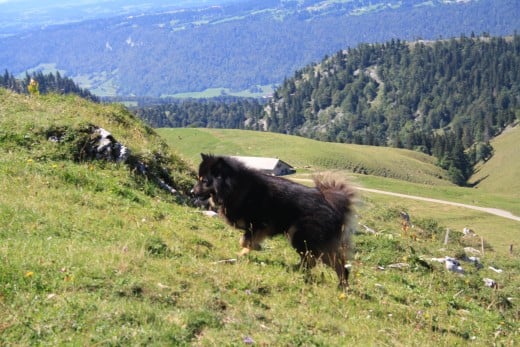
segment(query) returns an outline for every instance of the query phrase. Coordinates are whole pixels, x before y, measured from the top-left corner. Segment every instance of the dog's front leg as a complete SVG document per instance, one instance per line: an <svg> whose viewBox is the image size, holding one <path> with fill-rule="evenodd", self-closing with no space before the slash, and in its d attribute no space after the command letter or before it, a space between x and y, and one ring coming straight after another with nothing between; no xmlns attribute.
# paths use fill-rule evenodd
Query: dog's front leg
<svg viewBox="0 0 520 347"><path fill-rule="evenodd" d="M243 247L241 251L238 254L239 258L240 257L247 255L251 250L251 249L247 247Z"/></svg>
<svg viewBox="0 0 520 347"><path fill-rule="evenodd" d="M243 256L247 254L252 250L254 249L254 247L252 233L250 230L246 230L242 236L239 242L242 249L238 254L239 256Z"/></svg>
<svg viewBox="0 0 520 347"><path fill-rule="evenodd" d="M252 250L260 250L261 248L260 243L265 239L265 235L259 230L254 231L253 225L250 225L250 227L246 229L243 235L240 240L240 245L242 248L238 255L243 256L247 254Z"/></svg>

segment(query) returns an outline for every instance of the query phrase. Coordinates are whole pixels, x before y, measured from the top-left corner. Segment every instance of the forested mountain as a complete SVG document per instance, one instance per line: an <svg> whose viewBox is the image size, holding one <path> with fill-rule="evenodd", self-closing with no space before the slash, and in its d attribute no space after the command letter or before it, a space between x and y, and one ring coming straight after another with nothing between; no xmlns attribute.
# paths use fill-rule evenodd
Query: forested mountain
<svg viewBox="0 0 520 347"><path fill-rule="evenodd" d="M295 77L285 80L267 106L267 129L271 131L291 133L324 140L374 145L401 147L420 150L437 157L441 166L450 171L454 182L463 184L472 173L471 166L481 159L486 160L490 154L489 140L520 117L520 36L516 35L511 38L465 37L443 41L410 43L394 40L384 44L361 45L357 48L341 51L317 64L308 66L296 72Z"/></svg>
<svg viewBox="0 0 520 347"><path fill-rule="evenodd" d="M520 108L520 35L507 38L476 37L413 43L395 40L382 44L364 44L355 49L344 50L324 59L320 64L310 65L296 72L295 76L284 81L269 103L268 129L272 131L292 133L329 140L360 143L372 145L386 145L411 147L418 144L414 133L422 134L424 130L448 128L460 134L466 148L475 140L486 141L515 119Z"/></svg>
<svg viewBox="0 0 520 347"><path fill-rule="evenodd" d="M44 28L0 39L0 70L7 69L17 75L29 69L59 70L99 96L167 96L182 92L202 91L208 88L227 88L231 90L258 90L258 86L278 85L298 69L346 47L355 47L361 42L383 42L393 39L407 40L448 38L470 33L498 35L510 35L520 27L518 0L467 0L463 1L441 0L375 0L338 1L334 0L270 0L266 1L231 1L223 5L121 17L101 19Z"/></svg>
<svg viewBox="0 0 520 347"><path fill-rule="evenodd" d="M239 127L235 116L230 118L227 106L214 105L209 109L206 103L184 103L141 111L141 116L156 125L167 126L198 126L261 129L331 141L383 146L401 147L418 150L437 157L441 166L449 170L454 182L463 185L472 173L472 165L481 160L487 160L492 153L489 140L520 117L520 34L509 37L463 37L448 40L407 42L394 40L381 44L363 44L354 49L341 50L318 64L311 64L297 71L293 77L286 79L258 114L259 106L247 108L248 113L242 112ZM193 120L193 115L201 116Z"/></svg>

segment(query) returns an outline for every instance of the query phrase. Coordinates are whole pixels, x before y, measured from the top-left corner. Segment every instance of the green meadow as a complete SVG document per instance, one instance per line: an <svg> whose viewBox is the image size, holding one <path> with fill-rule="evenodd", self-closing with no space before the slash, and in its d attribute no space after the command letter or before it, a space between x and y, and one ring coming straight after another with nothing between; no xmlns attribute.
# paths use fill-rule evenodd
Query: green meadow
<svg viewBox="0 0 520 347"><path fill-rule="evenodd" d="M505 176L509 177L502 184L498 183L494 186L505 186L509 189L496 189L478 185L471 188L454 186L448 179L446 173L435 164L435 158L410 150L322 142L299 137L271 133L220 129L191 129L187 128L161 129L156 130L178 154L195 167L199 160L201 152L219 154L278 157L297 168L296 178L309 178L313 174L325 172L333 172L350 180L359 186L415 196L433 198L471 205L503 209L520 217L520 183L515 178L520 160L520 152L515 150L514 144L520 143L520 128L518 127L503 135L516 135L514 139L501 146L501 136L493 143L497 157L501 157L504 151L508 156L508 165L496 166L496 172L491 168L487 180L482 180L481 184L487 183ZM425 212L423 217L434 218L441 218L440 211L446 209L454 213L447 219L446 227L459 231L466 227L470 227L489 237L496 237L502 240L504 245L517 242L519 227L517 222L470 210L393 197L392 202L403 204L406 208ZM494 162L493 158L477 170L476 177ZM379 199L389 199L378 194Z"/></svg>
<svg viewBox="0 0 520 347"><path fill-rule="evenodd" d="M153 131L120 106L94 104L73 96L44 95L35 97L19 95L0 89L0 282L0 346L245 346L387 346L487 346L491 345L516 346L520 340L518 289L520 285L519 245L515 243L511 254L497 234L515 236L519 223L483 213L396 198L378 194L359 193L358 226L351 255L352 270L349 289L342 291L336 287L336 274L321 265L308 274L296 267L298 257L282 236L266 241L262 250L237 259L239 233L217 218L209 218L190 205L185 193L194 182L199 152L277 156L298 167L297 178L306 178L316 172L333 171L363 186L442 197L456 201L458 188L449 183L430 158L411 152L320 143L292 137L265 137L264 133L211 131L194 129ZM133 155L151 164L155 158L174 177L179 194L173 195L157 187L154 182L133 172L127 165L78 159L78 145L89 123L103 127L131 149ZM481 269L463 260L464 275L453 273L432 259L447 256L462 258L469 247L473 248L483 265ZM414 228L402 229L401 211L408 211ZM495 193L492 201L511 207L506 193ZM471 226L479 236L463 237L461 227ZM484 278L493 278L498 284L497 290L484 285ZM57 131L64 135L58 143L47 139ZM447 244L443 243L447 227L453 228ZM473 226L496 226L495 231Z"/></svg>

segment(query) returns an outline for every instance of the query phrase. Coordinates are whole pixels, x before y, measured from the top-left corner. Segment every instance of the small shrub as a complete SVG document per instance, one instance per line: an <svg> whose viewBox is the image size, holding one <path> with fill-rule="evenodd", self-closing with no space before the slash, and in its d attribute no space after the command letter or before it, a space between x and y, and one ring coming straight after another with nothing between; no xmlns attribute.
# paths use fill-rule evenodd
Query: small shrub
<svg viewBox="0 0 520 347"><path fill-rule="evenodd" d="M217 328L221 326L221 323L219 319L213 312L204 310L200 310L196 311L192 311L187 314L186 321L186 330L189 338L192 339L201 333L205 327L213 328Z"/></svg>
<svg viewBox="0 0 520 347"><path fill-rule="evenodd" d="M147 240L145 246L146 251L148 255L159 257L167 257L172 253L167 245L160 237L156 236L153 236Z"/></svg>
<svg viewBox="0 0 520 347"><path fill-rule="evenodd" d="M434 238L438 238L438 236L443 234L445 227L439 225L438 221L434 219L430 218L426 218L422 219L418 219L414 221L414 225L420 229L419 236L424 239L427 238L429 239Z"/></svg>

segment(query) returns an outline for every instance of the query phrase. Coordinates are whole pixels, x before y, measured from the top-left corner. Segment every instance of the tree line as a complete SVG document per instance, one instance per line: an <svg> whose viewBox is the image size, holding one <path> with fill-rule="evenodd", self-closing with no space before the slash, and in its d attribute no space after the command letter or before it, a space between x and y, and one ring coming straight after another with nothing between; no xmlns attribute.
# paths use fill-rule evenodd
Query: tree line
<svg viewBox="0 0 520 347"><path fill-rule="evenodd" d="M136 108L133 110L136 115L154 127L191 127L214 128L245 129L252 130L263 130L261 119L263 115L263 105L261 100L252 98L226 97L203 99L187 99L169 103Z"/></svg>
<svg viewBox="0 0 520 347"><path fill-rule="evenodd" d="M26 73L24 78L18 79L6 70L0 77L0 86L18 93L29 93L29 88L32 79L37 82L38 93L45 94L52 92L62 94L76 94L84 98L95 102L99 102L99 98L91 93L88 89L84 89L80 87L70 78L61 76L60 72L44 74L42 71L31 73L33 74Z"/></svg>

